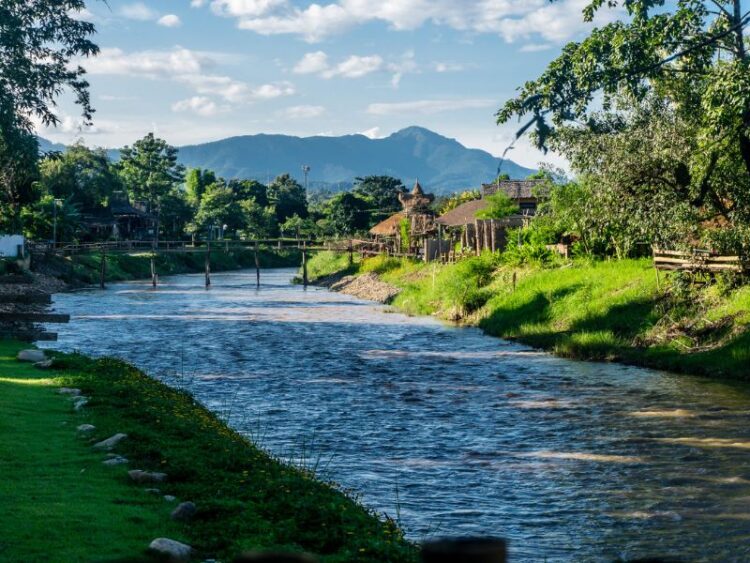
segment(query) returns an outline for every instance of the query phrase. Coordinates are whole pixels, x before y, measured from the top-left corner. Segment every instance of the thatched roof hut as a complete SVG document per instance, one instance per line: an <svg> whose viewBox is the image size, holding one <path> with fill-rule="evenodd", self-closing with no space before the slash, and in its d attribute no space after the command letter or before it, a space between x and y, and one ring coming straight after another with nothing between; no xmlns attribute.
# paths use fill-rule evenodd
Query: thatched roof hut
<svg viewBox="0 0 750 563"><path fill-rule="evenodd" d="M406 218L406 212L397 212L379 223L370 229L369 233L377 237L396 237L399 233L401 221Z"/></svg>

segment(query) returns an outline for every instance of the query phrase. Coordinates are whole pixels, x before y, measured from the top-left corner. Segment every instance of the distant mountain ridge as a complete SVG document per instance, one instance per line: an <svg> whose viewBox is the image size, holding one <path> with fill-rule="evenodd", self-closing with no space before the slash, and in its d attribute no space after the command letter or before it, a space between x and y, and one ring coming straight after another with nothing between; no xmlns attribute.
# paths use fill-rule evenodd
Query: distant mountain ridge
<svg viewBox="0 0 750 563"><path fill-rule="evenodd" d="M346 187L358 176L377 175L392 175L411 185L417 178L427 191L443 194L477 187L496 178L499 159L486 151L467 148L457 141L420 127L413 126L400 130L385 138L375 139L359 134L334 137L330 136L298 137L286 135L262 134L233 137L208 143L179 147L179 161L186 166L211 169L224 178L252 178L263 182L287 172L299 180L303 178L302 165L311 166L309 177L311 189ZM512 179L523 179L535 171L505 159L500 172L509 174ZM118 150L110 152L116 159Z"/></svg>

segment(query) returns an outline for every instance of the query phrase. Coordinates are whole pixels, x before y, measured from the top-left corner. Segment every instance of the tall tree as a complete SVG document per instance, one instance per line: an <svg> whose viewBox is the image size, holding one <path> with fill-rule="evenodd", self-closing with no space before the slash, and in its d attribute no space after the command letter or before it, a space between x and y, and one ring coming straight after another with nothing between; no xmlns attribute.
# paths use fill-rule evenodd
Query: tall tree
<svg viewBox="0 0 750 563"><path fill-rule="evenodd" d="M497 113L498 123L505 123L517 115L528 120L519 131L519 136L533 127L537 144L544 149L563 125L576 124L597 132L602 126L589 109L601 101L605 110L611 109L616 96L627 96L639 102L651 94L666 98L681 118L695 124L695 135L699 142L687 169L689 183L701 184L721 174L721 169L727 158L738 158L750 176L750 61L745 41L745 31L750 21L750 13L743 12L742 0L677 0L668 4L663 0L591 0L583 12L584 19L591 22L598 11L609 9L625 10L627 21L617 21L596 29L580 43L569 43L538 79L526 83L517 97L507 102Z"/></svg>
<svg viewBox="0 0 750 563"><path fill-rule="evenodd" d="M56 98L66 88L72 90L81 109L85 123L90 121L93 112L83 68L71 62L78 57L87 57L98 53L98 47L89 39L95 32L93 24L77 19L76 14L85 8L84 0L59 0L52 2L46 0L0 1L0 206L4 208L2 215L5 220L14 223L20 206L33 200L33 181L36 174L37 144L33 134L32 118L36 117L45 125L58 123L59 119L55 113Z"/></svg>
<svg viewBox="0 0 750 563"><path fill-rule="evenodd" d="M368 176L364 177L357 177L352 190L354 194L370 201L373 209L373 217L380 218L386 217L401 209L401 205L398 198L399 194L405 193L407 190L401 180L390 176Z"/></svg>
<svg viewBox="0 0 750 563"><path fill-rule="evenodd" d="M214 172L208 169L192 168L187 171L185 178L185 189L188 202L192 205L197 208L206 189L210 185L214 183L217 179Z"/></svg>
<svg viewBox="0 0 750 563"><path fill-rule="evenodd" d="M143 138L135 142L132 147L128 146L122 149L119 167L120 175L129 194L135 200L145 202L149 211L156 216L155 242L158 242L160 223L160 216L162 204L173 189L183 181L184 169L177 161L178 150L150 133Z"/></svg>
<svg viewBox="0 0 750 563"><path fill-rule="evenodd" d="M306 190L288 174L284 174L277 177L268 187L267 191L269 204L274 206L278 223L282 223L289 217L296 214L303 218L307 216L308 212Z"/></svg>

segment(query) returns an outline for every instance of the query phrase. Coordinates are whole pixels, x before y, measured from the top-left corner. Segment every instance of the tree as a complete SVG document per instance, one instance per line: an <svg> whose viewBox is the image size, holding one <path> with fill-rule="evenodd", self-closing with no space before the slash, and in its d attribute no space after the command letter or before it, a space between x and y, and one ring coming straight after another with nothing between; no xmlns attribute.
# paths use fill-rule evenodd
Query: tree
<svg viewBox="0 0 750 563"><path fill-rule="evenodd" d="M84 79L85 71L80 65L72 64L74 58L91 56L98 53L98 47L88 38L95 33L94 25L75 16L86 8L84 0L27 0L23 1L5 1L0 4L0 87L0 111L14 113L20 127L28 132L33 131L30 117L37 116L44 125L57 124L60 118L54 112L56 98L66 86L72 90L81 109L85 120L90 121L93 111L91 106L87 83Z"/></svg>
<svg viewBox="0 0 750 563"><path fill-rule="evenodd" d="M304 218L308 213L306 193L305 189L288 174L284 174L277 177L268 187L267 191L269 204L275 208L276 217L278 222L282 223L289 217L296 214Z"/></svg>
<svg viewBox="0 0 750 563"><path fill-rule="evenodd" d="M698 141L686 167L684 182L693 186L709 185L707 190L698 190L705 200L710 193L710 184L718 181L723 169L735 160L743 166L746 175L750 175L750 62L745 42L745 29L750 21L750 14L742 12L741 0L677 0L671 9L666 9L664 0L592 0L584 11L584 19L590 22L598 11L610 8L624 9L628 17L626 22L616 21L594 31L580 43L569 43L538 79L526 83L517 97L507 102L497 113L498 123L505 123L515 115L531 118L519 131L519 136L533 127L538 147L546 148L562 126L575 126L598 132L611 125L601 123L589 109L595 103L602 103L605 111L611 110L616 99L624 97L639 102L654 95L667 101L679 117L694 126L693 134Z"/></svg>
<svg viewBox="0 0 750 563"><path fill-rule="evenodd" d="M79 142L67 148L64 153L47 156L40 164L40 185L44 192L60 199L68 199L84 213L91 213L106 206L113 192L119 190L121 186L120 180L110 163L106 151L102 149L91 150Z"/></svg>
<svg viewBox="0 0 750 563"><path fill-rule="evenodd" d="M275 215L272 209L261 205L251 198L243 200L239 204L244 216L244 226L241 231L241 235L247 238L267 238L277 231L277 224Z"/></svg>
<svg viewBox="0 0 750 563"><path fill-rule="evenodd" d="M24 233L29 238L39 240L52 240L54 230L58 241L75 241L81 230L81 217L77 205L68 198L59 203L54 196L47 194L32 204L24 207L21 212L21 217L25 226Z"/></svg>
<svg viewBox="0 0 750 563"><path fill-rule="evenodd" d="M207 187L217 181L213 171L206 169L192 168L187 171L185 178L185 188L187 200L191 205L197 208L200 204L201 199Z"/></svg>
<svg viewBox="0 0 750 563"><path fill-rule="evenodd" d="M266 186L255 180L247 180L249 179L240 180L234 179L229 181L229 186L235 194L235 197L239 200L253 199L256 203L262 207L266 207L269 205L268 194L268 189Z"/></svg>
<svg viewBox="0 0 750 563"><path fill-rule="evenodd" d="M38 177L38 145L36 137L19 128L14 115L4 111L0 107L0 230L15 231L19 228L19 211L21 206L31 203L38 197L35 183Z"/></svg>
<svg viewBox="0 0 750 563"><path fill-rule="evenodd" d="M157 226L154 241L158 242L160 226L160 214L163 201L177 185L183 181L184 168L177 163L177 149L167 144L164 140L154 137L153 133L149 133L143 138L135 142L132 147L127 146L122 149L119 167L120 176L129 194L132 199L145 202L149 211L157 216Z"/></svg>
<svg viewBox="0 0 750 563"><path fill-rule="evenodd" d="M309 236L315 234L317 227L314 220L310 217L304 219L295 214L287 219L284 223L279 226L282 234L291 234L298 238L302 236Z"/></svg>
<svg viewBox="0 0 750 563"><path fill-rule="evenodd" d="M368 176L366 177L357 177L352 190L354 194L370 202L374 209L373 214L374 217L386 217L400 210L402 206L397 196L407 191L401 180L390 176Z"/></svg>
<svg viewBox="0 0 750 563"><path fill-rule="evenodd" d="M369 221L369 202L351 192L343 192L330 199L327 206L327 223L328 229L331 234L342 236L351 235L368 227Z"/></svg>
<svg viewBox="0 0 750 563"><path fill-rule="evenodd" d="M236 199L233 191L221 181L217 181L206 188L193 222L193 230L198 233L209 233L216 227L224 230L228 233L234 233L247 227L245 213ZM222 228L226 224L226 229Z"/></svg>
<svg viewBox="0 0 750 563"><path fill-rule="evenodd" d="M518 205L504 192L499 191L485 197L485 201L489 204L475 214L478 219L501 219L513 214L518 213L519 209Z"/></svg>

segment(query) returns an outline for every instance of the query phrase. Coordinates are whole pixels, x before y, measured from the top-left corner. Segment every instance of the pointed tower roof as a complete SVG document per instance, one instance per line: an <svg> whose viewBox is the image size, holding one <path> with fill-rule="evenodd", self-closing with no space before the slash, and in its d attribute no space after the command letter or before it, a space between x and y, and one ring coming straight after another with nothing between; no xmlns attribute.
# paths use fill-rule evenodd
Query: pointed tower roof
<svg viewBox="0 0 750 563"><path fill-rule="evenodd" d="M423 189L418 180L419 179L416 179L415 184L411 193L414 195L423 195L424 193Z"/></svg>

